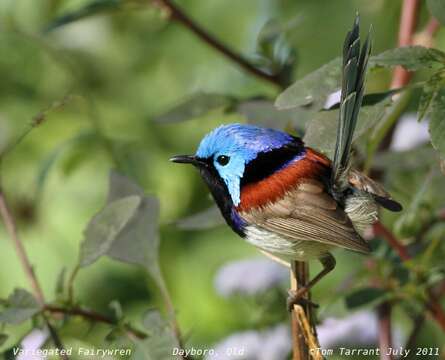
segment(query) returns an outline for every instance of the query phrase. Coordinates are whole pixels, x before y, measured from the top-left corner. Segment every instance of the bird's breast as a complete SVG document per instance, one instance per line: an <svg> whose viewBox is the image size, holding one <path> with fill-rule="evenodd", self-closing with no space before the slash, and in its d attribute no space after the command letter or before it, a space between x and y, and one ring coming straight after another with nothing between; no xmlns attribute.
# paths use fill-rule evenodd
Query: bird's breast
<svg viewBox="0 0 445 360"><path fill-rule="evenodd" d="M257 182L245 184L241 189L240 199L240 203L237 207L237 211L241 212L264 206L268 203L276 201L281 198L287 193L299 185L306 179L318 179L327 175L330 170L330 161L326 157L311 149L307 148L305 155L301 158L290 163L285 167L277 171L271 175Z"/></svg>
<svg viewBox="0 0 445 360"><path fill-rule="evenodd" d="M332 248L331 246L314 241L308 241L289 238L255 225L249 225L244 229L246 241L260 249L280 258L286 261L307 261L319 258L322 256Z"/></svg>

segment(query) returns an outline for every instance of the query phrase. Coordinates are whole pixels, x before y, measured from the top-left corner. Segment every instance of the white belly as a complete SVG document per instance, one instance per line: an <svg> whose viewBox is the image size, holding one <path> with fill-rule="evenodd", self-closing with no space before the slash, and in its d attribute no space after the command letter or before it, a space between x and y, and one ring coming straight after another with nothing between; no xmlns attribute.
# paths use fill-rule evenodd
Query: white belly
<svg viewBox="0 0 445 360"><path fill-rule="evenodd" d="M288 261L296 260L297 261L306 261L319 258L330 250L331 246L314 241L291 239L269 231L254 225L249 225L244 229L246 236L246 240L253 245L282 259Z"/></svg>

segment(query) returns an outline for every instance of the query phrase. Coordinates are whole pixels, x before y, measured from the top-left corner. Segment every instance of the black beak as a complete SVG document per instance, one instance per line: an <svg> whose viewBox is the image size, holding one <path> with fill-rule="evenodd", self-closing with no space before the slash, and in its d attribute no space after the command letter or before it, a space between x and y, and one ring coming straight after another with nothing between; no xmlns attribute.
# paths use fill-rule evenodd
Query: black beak
<svg viewBox="0 0 445 360"><path fill-rule="evenodd" d="M203 161L192 155L176 155L169 159L171 161L176 163L180 163L191 164L197 166L203 166L207 164Z"/></svg>

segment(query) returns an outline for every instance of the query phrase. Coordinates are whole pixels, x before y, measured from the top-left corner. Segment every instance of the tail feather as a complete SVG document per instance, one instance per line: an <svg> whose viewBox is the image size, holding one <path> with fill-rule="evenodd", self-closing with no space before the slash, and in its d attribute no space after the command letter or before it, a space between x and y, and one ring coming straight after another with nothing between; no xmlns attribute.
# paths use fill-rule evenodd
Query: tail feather
<svg viewBox="0 0 445 360"><path fill-rule="evenodd" d="M365 77L369 57L371 50L371 42L369 33L363 47L360 47L359 20L357 15L352 30L348 32L344 43L343 54L343 67L339 125L337 131L337 137L333 165L332 177L331 180L333 187L341 191L347 186L347 182L352 142L357 120L363 97Z"/></svg>

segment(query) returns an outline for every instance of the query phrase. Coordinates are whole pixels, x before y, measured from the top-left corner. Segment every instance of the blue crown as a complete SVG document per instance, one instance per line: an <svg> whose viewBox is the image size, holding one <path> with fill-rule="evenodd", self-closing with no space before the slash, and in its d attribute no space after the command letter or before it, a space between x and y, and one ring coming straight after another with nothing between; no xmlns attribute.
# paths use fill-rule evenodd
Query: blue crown
<svg viewBox="0 0 445 360"><path fill-rule="evenodd" d="M274 149L279 148L293 140L292 136L282 131L243 124L230 124L218 127L204 137L199 146L196 155L202 158L208 158L218 153L225 152L242 154L246 163L255 158L259 152L266 152Z"/></svg>

